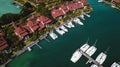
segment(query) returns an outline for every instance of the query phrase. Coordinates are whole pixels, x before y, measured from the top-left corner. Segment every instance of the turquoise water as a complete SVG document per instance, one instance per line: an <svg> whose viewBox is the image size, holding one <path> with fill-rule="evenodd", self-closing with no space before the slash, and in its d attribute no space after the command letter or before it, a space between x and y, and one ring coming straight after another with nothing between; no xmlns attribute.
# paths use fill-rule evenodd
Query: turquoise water
<svg viewBox="0 0 120 67"><path fill-rule="evenodd" d="M6 13L19 13L20 12L20 8L16 8L18 7L12 4L13 2L13 0L0 0L0 16Z"/></svg>
<svg viewBox="0 0 120 67"><path fill-rule="evenodd" d="M116 62L120 61L120 41L119 43L120 37L120 12L117 10L112 8L108 5L100 3L97 3L97 0L88 0L93 8L95 10L90 14L91 16L91 18L84 17L87 19L84 22L83 20L81 21L85 24L84 26L80 26L76 24L74 25L77 27L70 29L69 28L69 32L62 36L59 35L59 37L57 40L53 40L49 37L46 37L52 42L48 43L47 41L43 40L39 42L39 46L40 44L43 48L44 49L40 49L36 46L34 46L32 52L28 52L28 51L18 57L15 58L14 61L9 64L8 67L89 67L90 64L87 65L85 64L87 60L83 55L82 57L77 63L73 64L70 60L71 57L73 52L83 44L85 43L89 36L90 39L89 44L91 45L95 42L96 38L98 41L96 45L96 46L98 49L94 55L91 57L95 58L100 52L103 52L107 50L107 54L108 56L104 64L103 63L104 67L110 67L110 66L115 60Z"/></svg>

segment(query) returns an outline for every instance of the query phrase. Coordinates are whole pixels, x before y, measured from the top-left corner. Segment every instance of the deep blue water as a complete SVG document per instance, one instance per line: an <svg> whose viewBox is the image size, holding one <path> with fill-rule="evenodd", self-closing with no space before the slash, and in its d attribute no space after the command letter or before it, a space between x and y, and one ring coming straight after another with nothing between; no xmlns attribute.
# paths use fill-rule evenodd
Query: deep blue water
<svg viewBox="0 0 120 67"><path fill-rule="evenodd" d="M105 66L103 67L110 67L110 66L114 61L119 62L120 60L120 40L120 11L117 10L112 8L108 5L101 3L97 3L97 0L88 0L93 8L94 10L91 14L90 12L91 18L84 17L87 19L84 22L82 19L82 21L84 24L84 26L82 26L75 24L76 27L68 30L70 31L61 37L58 33L57 35L59 35L59 38L57 40L53 40L49 37L46 38L52 42L48 43L47 41L43 40L38 43L44 48L42 49L40 49L36 46L35 45L32 49L34 50L31 52L26 52L20 56L15 58L14 61L9 64L9 67L89 67L90 64L87 65L85 64L87 60L85 57L82 57L77 63L73 64L70 60L71 57L73 52L83 44L85 43L89 36L90 41L89 42L90 46L91 45L95 42L96 38L98 41L96 45L97 49L98 48L96 52L92 57L95 58L100 52L104 52L107 51L107 54L108 56L106 60L103 65Z"/></svg>

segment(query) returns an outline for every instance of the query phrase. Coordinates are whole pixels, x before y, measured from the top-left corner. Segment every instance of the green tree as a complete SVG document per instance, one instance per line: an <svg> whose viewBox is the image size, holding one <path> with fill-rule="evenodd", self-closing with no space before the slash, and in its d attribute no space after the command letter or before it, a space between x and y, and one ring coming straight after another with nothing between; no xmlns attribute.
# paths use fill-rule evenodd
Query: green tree
<svg viewBox="0 0 120 67"><path fill-rule="evenodd" d="M26 2L22 8L21 12L20 10L20 14L23 18L24 17L28 15L34 11L34 8L30 3Z"/></svg>
<svg viewBox="0 0 120 67"><path fill-rule="evenodd" d="M7 13L7 14L2 15L0 18L0 24L4 25L5 24L11 23L13 21L18 21L16 20L20 19L20 15L18 14Z"/></svg>

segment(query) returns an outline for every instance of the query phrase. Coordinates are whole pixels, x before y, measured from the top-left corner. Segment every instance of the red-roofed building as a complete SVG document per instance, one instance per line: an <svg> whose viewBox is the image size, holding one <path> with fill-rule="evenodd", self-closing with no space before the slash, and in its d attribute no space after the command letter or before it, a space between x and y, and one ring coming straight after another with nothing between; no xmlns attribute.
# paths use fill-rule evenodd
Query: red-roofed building
<svg viewBox="0 0 120 67"><path fill-rule="evenodd" d="M80 9L84 7L83 3L79 1L78 0L75 4L75 9Z"/></svg>
<svg viewBox="0 0 120 67"><path fill-rule="evenodd" d="M41 30L45 28L45 26L43 22L37 21L37 22L39 25L39 30Z"/></svg>
<svg viewBox="0 0 120 67"><path fill-rule="evenodd" d="M44 16L41 16L36 20L45 24L48 24L52 22L52 20Z"/></svg>
<svg viewBox="0 0 120 67"><path fill-rule="evenodd" d="M8 46L7 42L4 38L4 35L0 33L0 51L1 51L7 48Z"/></svg>
<svg viewBox="0 0 120 67"><path fill-rule="evenodd" d="M16 27L14 31L15 33L19 38L19 40L23 40L21 39L25 38L25 36L27 36L29 34L25 28L23 27Z"/></svg>
<svg viewBox="0 0 120 67"><path fill-rule="evenodd" d="M75 4L76 3L70 2L67 4L68 9L71 11L77 10L74 8L76 7Z"/></svg>
<svg viewBox="0 0 120 67"><path fill-rule="evenodd" d="M32 32L32 30L26 25L22 26L27 30L27 33L28 31L30 35Z"/></svg>
<svg viewBox="0 0 120 67"><path fill-rule="evenodd" d="M89 3L85 0L78 0L83 3L84 6L89 6Z"/></svg>
<svg viewBox="0 0 120 67"><path fill-rule="evenodd" d="M67 6L63 4L61 5L60 5L59 9L63 11L63 12L65 15L68 11L69 13L69 10Z"/></svg>
<svg viewBox="0 0 120 67"><path fill-rule="evenodd" d="M55 9L51 11L51 16L52 14L53 18L57 18L63 16L64 15L63 11L58 9Z"/></svg>
<svg viewBox="0 0 120 67"><path fill-rule="evenodd" d="M119 3L120 3L120 0L112 0L112 2Z"/></svg>
<svg viewBox="0 0 120 67"><path fill-rule="evenodd" d="M27 22L27 26L33 31L31 32L35 32L39 27L38 23L35 21L30 20Z"/></svg>

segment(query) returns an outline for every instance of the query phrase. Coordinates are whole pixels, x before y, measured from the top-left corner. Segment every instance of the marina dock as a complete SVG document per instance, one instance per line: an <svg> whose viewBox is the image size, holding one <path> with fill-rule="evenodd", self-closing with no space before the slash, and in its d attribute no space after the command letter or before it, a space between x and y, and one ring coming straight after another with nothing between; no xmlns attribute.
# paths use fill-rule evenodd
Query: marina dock
<svg viewBox="0 0 120 67"><path fill-rule="evenodd" d="M88 57L89 61L91 61L99 67L104 67L96 61L87 54L85 53L80 49L79 49L83 56L84 55L87 59Z"/></svg>

